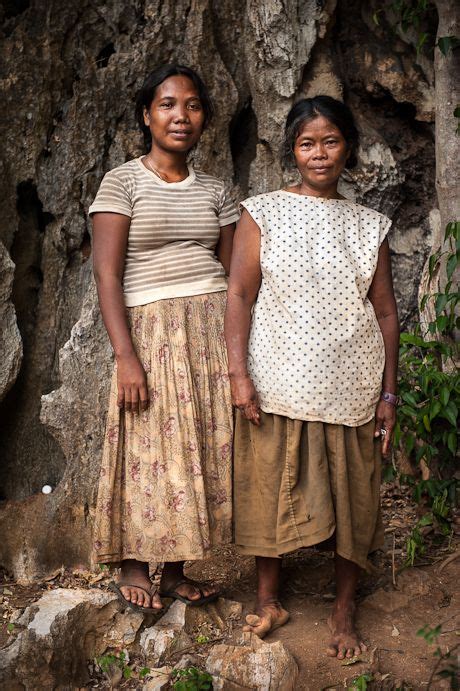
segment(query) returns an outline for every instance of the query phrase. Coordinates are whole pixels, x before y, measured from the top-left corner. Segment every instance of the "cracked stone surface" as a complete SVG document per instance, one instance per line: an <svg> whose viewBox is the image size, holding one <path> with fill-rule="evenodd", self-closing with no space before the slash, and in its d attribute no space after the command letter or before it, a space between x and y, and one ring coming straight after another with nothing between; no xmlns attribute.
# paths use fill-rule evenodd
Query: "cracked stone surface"
<svg viewBox="0 0 460 691"><path fill-rule="evenodd" d="M21 629L16 639L7 647L3 649L0 661L0 688L9 689L19 684L28 691L53 688L63 684L85 684L88 679L87 661L102 653L109 647L133 642L143 620L142 615L132 612L120 613L120 605L114 595L100 590L70 589L59 588L45 593L39 600L28 607L15 624Z"/></svg>
<svg viewBox="0 0 460 691"><path fill-rule="evenodd" d="M22 342L18 328L14 306L11 301L11 295L14 272L14 265L4 245L0 241L0 321L1 325L0 340L0 360L2 364L0 370L0 402L15 382L22 359Z"/></svg>
<svg viewBox="0 0 460 691"><path fill-rule="evenodd" d="M261 640L253 634L243 634L239 645L218 645L214 646L207 660L206 669L213 677L213 688L217 690L234 691L246 689L254 689L258 691L292 691L296 688L295 684L298 676L298 667L293 657L281 642L268 643Z"/></svg>

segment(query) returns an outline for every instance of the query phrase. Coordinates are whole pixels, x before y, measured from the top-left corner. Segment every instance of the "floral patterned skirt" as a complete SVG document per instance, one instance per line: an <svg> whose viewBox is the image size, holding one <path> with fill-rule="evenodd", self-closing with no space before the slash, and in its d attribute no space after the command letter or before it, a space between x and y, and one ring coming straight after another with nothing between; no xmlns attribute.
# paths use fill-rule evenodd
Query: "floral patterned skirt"
<svg viewBox="0 0 460 691"><path fill-rule="evenodd" d="M189 297L167 299L127 309L133 343L147 374L150 401L148 409L141 414L125 413L117 408L117 376L115 367L111 388L94 528L94 560L103 563L115 563L128 558L148 562L200 559L208 555L212 546L230 542L232 535L231 454L232 436L232 411L223 328L226 295L225 291Z"/></svg>

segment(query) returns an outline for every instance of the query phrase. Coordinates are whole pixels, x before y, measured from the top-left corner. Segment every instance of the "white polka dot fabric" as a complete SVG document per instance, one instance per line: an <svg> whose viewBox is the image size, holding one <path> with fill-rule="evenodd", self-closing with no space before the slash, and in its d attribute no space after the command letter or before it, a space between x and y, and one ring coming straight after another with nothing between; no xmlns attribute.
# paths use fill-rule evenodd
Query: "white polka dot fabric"
<svg viewBox="0 0 460 691"><path fill-rule="evenodd" d="M367 295L376 268L379 248L391 225L390 219L378 212L347 200L326 200L281 190L248 198L242 205L250 214L261 230L261 260L262 282L253 312L248 351L248 367L259 394L263 411L283 415L289 418L355 426L363 424L373 417L380 393L385 358L383 339L373 308Z"/></svg>

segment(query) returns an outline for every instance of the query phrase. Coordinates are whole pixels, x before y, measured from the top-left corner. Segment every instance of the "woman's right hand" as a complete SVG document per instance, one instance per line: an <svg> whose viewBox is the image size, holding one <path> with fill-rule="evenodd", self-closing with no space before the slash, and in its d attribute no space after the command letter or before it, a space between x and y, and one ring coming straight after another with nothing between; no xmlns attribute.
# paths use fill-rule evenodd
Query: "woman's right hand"
<svg viewBox="0 0 460 691"><path fill-rule="evenodd" d="M135 353L129 355L117 357L117 380L118 390L117 405L126 411L136 413L147 409L149 401L149 397L146 373L139 359Z"/></svg>
<svg viewBox="0 0 460 691"><path fill-rule="evenodd" d="M260 407L258 394L249 375L234 375L230 377L232 400L233 405L239 409L245 418L257 426L260 426Z"/></svg>

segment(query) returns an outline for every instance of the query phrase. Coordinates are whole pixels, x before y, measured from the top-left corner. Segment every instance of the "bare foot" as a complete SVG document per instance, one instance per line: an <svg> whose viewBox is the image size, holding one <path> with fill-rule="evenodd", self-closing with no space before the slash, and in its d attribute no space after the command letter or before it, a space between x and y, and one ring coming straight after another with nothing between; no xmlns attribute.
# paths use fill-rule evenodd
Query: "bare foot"
<svg viewBox="0 0 460 691"><path fill-rule="evenodd" d="M120 589L125 599L133 604L146 608L153 608L159 610L163 608L159 595L156 593L148 573L148 564L134 560L123 560L121 567L121 571L119 583L125 583L130 585L119 585Z"/></svg>
<svg viewBox="0 0 460 691"><path fill-rule="evenodd" d="M327 654L341 660L345 658L357 657L367 650L367 647L361 639L355 627L354 621L355 607L354 602L349 605L344 607L338 607L336 603L332 614L328 619L328 624L332 634L332 638L327 650Z"/></svg>
<svg viewBox="0 0 460 691"><path fill-rule="evenodd" d="M263 638L270 632L287 623L290 617L289 613L284 609L278 601L274 601L263 604L258 604L255 614L250 614L246 616L247 625L242 627L244 632L251 632L257 635L258 637Z"/></svg>

